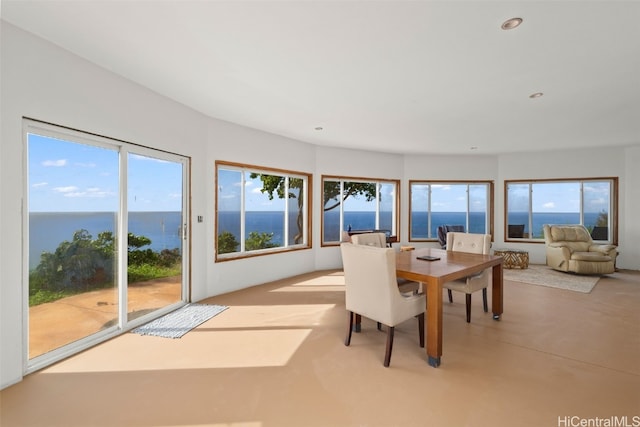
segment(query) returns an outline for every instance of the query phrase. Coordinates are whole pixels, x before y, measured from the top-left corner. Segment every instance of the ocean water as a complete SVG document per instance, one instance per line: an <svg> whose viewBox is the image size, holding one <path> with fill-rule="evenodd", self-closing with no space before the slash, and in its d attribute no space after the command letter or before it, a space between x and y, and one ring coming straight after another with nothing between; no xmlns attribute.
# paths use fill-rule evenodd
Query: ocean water
<svg viewBox="0 0 640 427"><path fill-rule="evenodd" d="M31 213L29 220L30 237L29 254L29 266L34 269L40 261L40 254L44 251L52 252L65 240L72 241L74 231L86 229L95 239L101 231L115 231L116 217L114 212L80 213ZM181 212L130 212L129 217L129 232L150 238L152 242L148 247L156 251L167 249L181 248ZM272 242L282 247L284 232L284 214L280 212L246 212L246 232L274 232ZM427 231L427 215L423 212L413 212L412 217L412 226L411 235L415 238L435 238L437 226L444 224L465 224L465 213L455 212L432 212L431 235ZM566 224L579 222L579 215L575 213L534 213L533 221L534 237L542 237L542 224ZM345 229L375 229L375 214L371 212L345 212ZM324 241L339 241L341 236L339 224L339 211L324 212ZM238 212L219 212L218 231L231 231L239 241L240 230L240 216ZM471 213L469 232L484 233L485 213ZM509 224L525 224L525 233L528 233L528 213L522 212L509 215ZM289 218L289 244L293 244L294 236L297 231L297 212L291 212ZM379 229L392 229L392 217L390 212L381 212ZM585 226L593 226L598 218L599 213L585 213Z"/></svg>
<svg viewBox="0 0 640 427"><path fill-rule="evenodd" d="M533 219L532 224L534 237L539 238L543 238L543 224L576 224L580 222L580 215L577 213L533 213ZM432 238L437 237L437 227L442 224L455 225L463 225L467 222L465 213L453 212L432 212L431 235ZM419 213L415 212L412 215L412 237L417 238L427 238L427 214L422 212ZM469 232L474 233L485 233L485 213L471 212L469 220ZM508 215L508 224L525 224L524 232L529 234L528 212L515 212ZM584 213L584 223L586 227L594 226L600 213Z"/></svg>
<svg viewBox="0 0 640 427"><path fill-rule="evenodd" d="M535 213L534 211L532 224L533 230L533 237L538 238L543 238L543 224L576 224L580 223L580 217L579 213ZM528 212L515 212L508 215L508 224L524 224L525 226L524 232L529 234L528 216ZM595 225L600 213L596 212L584 213L584 225L587 227L592 227Z"/></svg>
<svg viewBox="0 0 640 427"><path fill-rule="evenodd" d="M344 214L344 232L350 229L357 230L376 229L375 212L358 212L360 211L350 212L346 211ZM340 228L340 219L338 210L324 212L323 239L326 242L335 242L341 240L342 230ZM380 223L377 228L383 230L392 230L392 216L391 212L380 212Z"/></svg>
<svg viewBox="0 0 640 427"><path fill-rule="evenodd" d="M437 238L437 228L441 225L466 225L466 212L431 212L431 225L430 234L428 234L428 217L426 212L412 212L411 235L414 238ZM486 216L484 212L471 212L469 218L469 232L474 233L486 233Z"/></svg>

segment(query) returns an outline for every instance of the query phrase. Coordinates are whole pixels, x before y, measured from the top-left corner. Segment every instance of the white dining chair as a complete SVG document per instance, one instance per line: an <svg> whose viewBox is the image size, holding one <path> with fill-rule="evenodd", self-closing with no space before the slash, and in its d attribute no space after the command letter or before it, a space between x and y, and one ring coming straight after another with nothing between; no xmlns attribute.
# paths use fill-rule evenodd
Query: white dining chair
<svg viewBox="0 0 640 427"><path fill-rule="evenodd" d="M396 254L393 249L346 243L341 243L341 250L345 281L345 305L349 316L348 329L345 341L346 346L350 345L354 323L356 315L363 316L386 326L387 330L387 338L384 362L385 367L389 367L393 345L394 331L396 326L414 317L418 318L419 339L420 347L424 347L424 315L426 307L425 294L402 294L398 287L395 274Z"/></svg>

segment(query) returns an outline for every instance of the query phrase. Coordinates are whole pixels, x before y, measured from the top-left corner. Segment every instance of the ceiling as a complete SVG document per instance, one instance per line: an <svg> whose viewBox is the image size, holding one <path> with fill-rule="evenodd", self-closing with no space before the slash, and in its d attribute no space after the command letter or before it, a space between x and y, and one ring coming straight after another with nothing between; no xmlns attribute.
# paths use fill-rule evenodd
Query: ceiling
<svg viewBox="0 0 640 427"><path fill-rule="evenodd" d="M408 154L491 154L640 144L640 1L398 1L316 1L112 0L108 1L2 0L2 19L48 40L111 71L211 117L319 145ZM500 25L511 17L522 17L522 25L506 32ZM543 96L532 100L529 95L541 91Z"/></svg>

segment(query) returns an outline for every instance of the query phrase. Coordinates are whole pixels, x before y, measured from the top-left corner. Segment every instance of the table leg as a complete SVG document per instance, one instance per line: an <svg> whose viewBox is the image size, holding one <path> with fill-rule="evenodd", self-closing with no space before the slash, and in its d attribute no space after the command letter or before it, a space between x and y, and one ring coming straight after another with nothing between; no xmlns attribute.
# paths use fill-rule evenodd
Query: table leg
<svg viewBox="0 0 640 427"><path fill-rule="evenodd" d="M426 303L427 315L427 324L426 349L429 366L436 367L440 366L442 351L442 318L443 312L442 303L443 299L442 294L442 284L436 281L431 283L426 283L427 293Z"/></svg>
<svg viewBox="0 0 640 427"><path fill-rule="evenodd" d="M503 312L503 267L501 262L500 264L494 265L492 269L492 304L493 320L500 320L501 316Z"/></svg>

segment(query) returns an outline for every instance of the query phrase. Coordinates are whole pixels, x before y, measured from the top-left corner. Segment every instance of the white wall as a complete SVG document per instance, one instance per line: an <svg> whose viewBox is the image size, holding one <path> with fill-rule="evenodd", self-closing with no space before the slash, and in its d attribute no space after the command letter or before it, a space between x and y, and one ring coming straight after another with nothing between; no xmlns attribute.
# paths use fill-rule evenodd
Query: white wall
<svg viewBox="0 0 640 427"><path fill-rule="evenodd" d="M496 245L502 241L503 215L503 179L522 178L612 176L620 176L620 267L639 269L640 221L634 221L640 208L640 173L633 169L640 161L640 148L587 150L580 153L566 152L495 156L407 156L315 146L209 118L85 61L38 38L1 21L1 28L0 199L0 389L22 379L23 368L23 289L26 285L22 276L22 215L25 175L23 164L22 117L25 116L108 136L177 153L191 158L192 276L192 299L196 301L206 297L317 269L337 268L341 265L338 247L320 247L321 175L337 175L355 177L401 179L401 241L406 242L408 237L408 179L494 180L497 204L495 208ZM214 165L216 159L313 173L313 249L214 264L215 189ZM534 251L534 262L540 262L539 245ZM202 224L194 220L199 214L206 218Z"/></svg>
<svg viewBox="0 0 640 427"><path fill-rule="evenodd" d="M620 205L621 215L625 218L621 221L619 254L621 268L640 270L640 167L640 146L636 146L624 149L624 164L621 165L626 177L623 187L620 192L622 200Z"/></svg>

